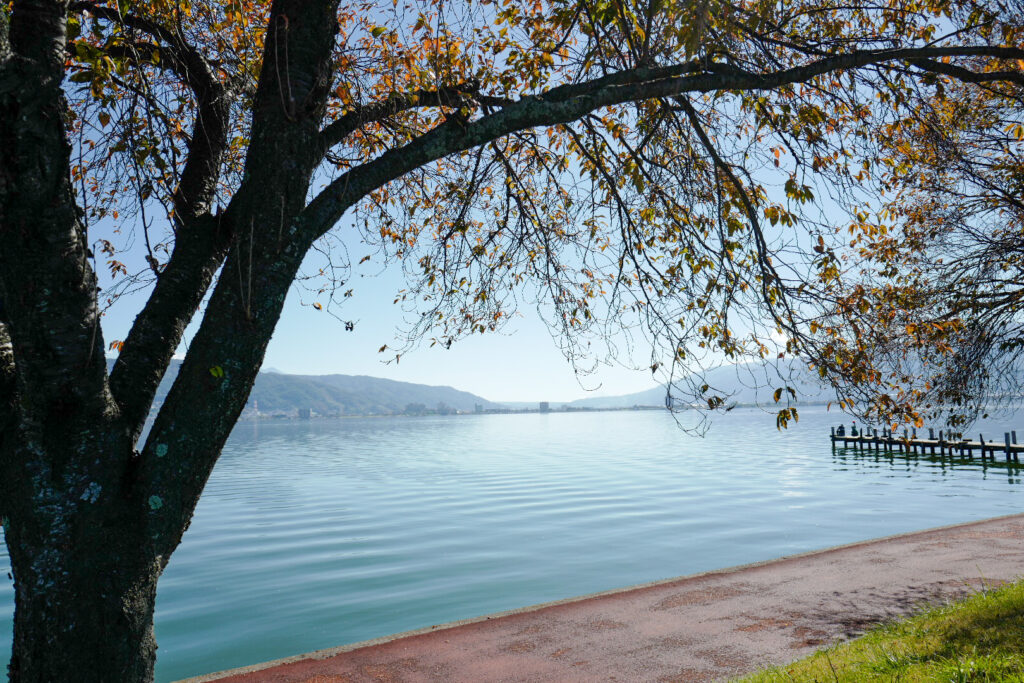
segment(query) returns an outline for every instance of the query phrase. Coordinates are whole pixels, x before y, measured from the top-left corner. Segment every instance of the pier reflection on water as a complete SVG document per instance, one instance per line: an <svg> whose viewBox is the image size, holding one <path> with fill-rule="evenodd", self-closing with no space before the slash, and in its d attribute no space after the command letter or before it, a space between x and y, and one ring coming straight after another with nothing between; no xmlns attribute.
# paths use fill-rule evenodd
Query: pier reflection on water
<svg viewBox="0 0 1024 683"><path fill-rule="evenodd" d="M833 450L833 460L845 466L871 467L895 472L901 471L909 475L924 469L934 470L945 476L953 476L959 473L980 471L983 478L994 477L1004 477L1008 485L1020 485L1024 467L1020 462L988 458L982 459L978 456L921 453L877 450L866 450L849 447L838 447Z"/></svg>

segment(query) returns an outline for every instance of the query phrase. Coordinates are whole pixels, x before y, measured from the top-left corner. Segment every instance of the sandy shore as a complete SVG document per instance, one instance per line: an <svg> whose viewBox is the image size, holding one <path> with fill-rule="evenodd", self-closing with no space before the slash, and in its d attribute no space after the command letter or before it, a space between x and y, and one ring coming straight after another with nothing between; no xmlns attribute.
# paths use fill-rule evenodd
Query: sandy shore
<svg viewBox="0 0 1024 683"><path fill-rule="evenodd" d="M699 574L521 609L190 679L187 683L292 683L550 681L716 681L796 659L826 644L857 635L871 625L912 612L922 605L957 597L1024 576L1024 515L1015 515L853 544L767 562Z"/></svg>

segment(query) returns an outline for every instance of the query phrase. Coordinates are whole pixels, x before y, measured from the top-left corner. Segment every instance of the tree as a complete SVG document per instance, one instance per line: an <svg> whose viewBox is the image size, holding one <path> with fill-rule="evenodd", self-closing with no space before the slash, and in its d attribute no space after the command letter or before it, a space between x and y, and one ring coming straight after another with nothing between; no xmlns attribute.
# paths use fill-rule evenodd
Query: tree
<svg viewBox="0 0 1024 683"><path fill-rule="evenodd" d="M885 170L876 180L881 201L874 221L866 218L850 230L856 249L849 275L830 281L830 322L819 337L805 347L844 396L844 403L867 419L922 424L925 419L943 418L951 427L963 428L984 412L1015 402L1021 394L1020 373L1024 354L1022 251L1024 240L1024 120L1021 115L1024 98L1024 78L1008 73L1005 81L972 88L969 76L948 65L928 84L916 107L898 113L880 129L875 154L885 160Z"/></svg>
<svg viewBox="0 0 1024 683"><path fill-rule="evenodd" d="M407 269L410 287L397 298L420 314L414 331L442 344L502 325L524 284L533 282L572 358L587 333L637 326L662 350L651 366L670 372L707 354L774 353L757 321L792 332L802 321L789 303L809 274L784 259L799 226L815 232L813 177L828 179L837 192L859 186L850 151L870 138L886 96L917 107L912 84L942 73L972 87L1020 79L1020 14L1001 2L903 1L842 5L813 2L597 2L348 4L327 0L131 2L16 0L0 16L0 297L2 301L0 511L15 577L14 681L151 680L155 655L152 620L157 579L181 539L210 472L246 401L287 293L309 252L339 238L332 230L347 215L361 238ZM112 272L149 287L147 300L107 374L97 288L97 251ZM176 379L144 440L140 438L156 390L188 323L202 307L202 318ZM134 230L146 268L131 274L112 240L95 237L106 221ZM710 387L691 387L712 408L722 403ZM346 291L327 273L328 293Z"/></svg>

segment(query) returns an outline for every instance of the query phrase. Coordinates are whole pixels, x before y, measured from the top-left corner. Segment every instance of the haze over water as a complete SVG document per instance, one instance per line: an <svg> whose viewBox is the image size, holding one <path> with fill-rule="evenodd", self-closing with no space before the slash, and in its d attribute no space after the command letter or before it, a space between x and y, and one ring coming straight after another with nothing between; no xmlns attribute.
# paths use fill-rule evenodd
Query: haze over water
<svg viewBox="0 0 1024 683"><path fill-rule="evenodd" d="M719 415L704 439L687 435L665 411L387 418L239 423L213 475L189 531L160 583L157 606L158 680L166 681L506 609L901 532L1019 512L1022 468L831 450L827 432L842 416L811 407L802 409L800 423L788 431L776 432L773 416L750 408ZM9 659L13 598L6 548L0 547L0 661ZM1003 431L1024 426L1017 415L974 428L1001 443Z"/></svg>

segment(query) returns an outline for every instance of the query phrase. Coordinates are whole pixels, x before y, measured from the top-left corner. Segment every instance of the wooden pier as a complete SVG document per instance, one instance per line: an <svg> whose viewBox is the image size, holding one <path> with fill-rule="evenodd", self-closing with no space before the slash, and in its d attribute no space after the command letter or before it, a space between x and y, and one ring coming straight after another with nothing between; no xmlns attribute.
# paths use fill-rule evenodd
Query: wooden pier
<svg viewBox="0 0 1024 683"><path fill-rule="evenodd" d="M1004 433L1002 441L993 439L987 440L980 433L978 440L972 441L959 434L948 431L928 429L928 438L919 437L916 429L910 430L904 429L902 435L895 434L890 430L880 430L868 427L858 430L854 428L848 433L842 428L832 427L831 440L834 449L838 444L844 447L860 450L927 454L972 457L978 452L983 459L990 458L994 460L998 455L1004 455L1007 462L1019 462L1019 455L1024 452L1024 444L1018 444L1015 430Z"/></svg>

